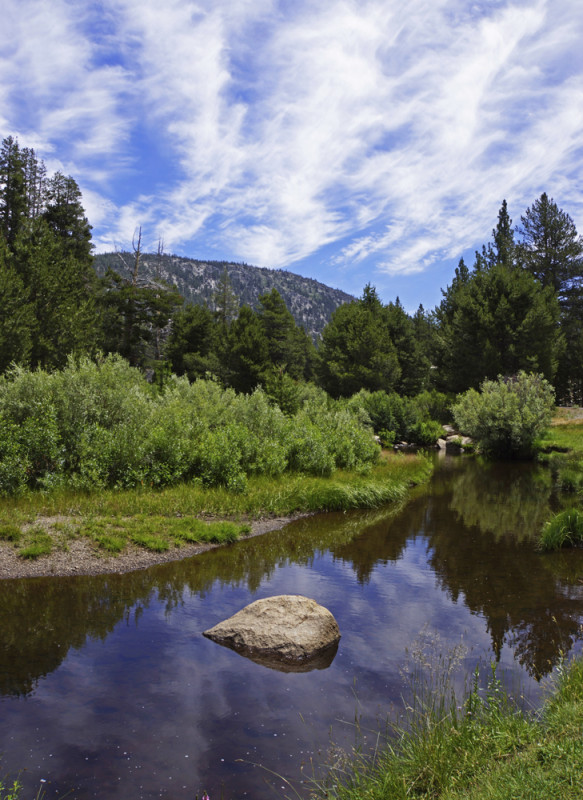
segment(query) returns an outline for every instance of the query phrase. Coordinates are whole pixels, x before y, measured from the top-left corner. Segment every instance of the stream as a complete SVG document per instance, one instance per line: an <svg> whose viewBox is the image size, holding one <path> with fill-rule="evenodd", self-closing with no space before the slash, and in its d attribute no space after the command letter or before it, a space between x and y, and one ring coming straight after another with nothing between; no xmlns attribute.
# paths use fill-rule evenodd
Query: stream
<svg viewBox="0 0 583 800"><path fill-rule="evenodd" d="M0 774L19 775L29 799L41 788L45 797L121 799L154 798L193 799L207 790L211 800L248 797L254 800L308 794L329 764L341 764L354 747L369 753L384 739L388 721L400 720L413 676L430 688L450 660L460 662L452 680L461 697L477 666L485 682L492 662L508 690L528 710L541 705L559 662L581 652L583 612L583 549L543 555L535 547L536 535L556 502L549 470L533 464L488 464L472 457L439 458L432 481L413 490L406 503L373 511L325 514L300 519L276 531L183 560L124 575L0 580ZM203 637L202 632L254 600L279 594L303 594L332 611L343 635L331 665L304 673L282 672L262 666Z"/></svg>

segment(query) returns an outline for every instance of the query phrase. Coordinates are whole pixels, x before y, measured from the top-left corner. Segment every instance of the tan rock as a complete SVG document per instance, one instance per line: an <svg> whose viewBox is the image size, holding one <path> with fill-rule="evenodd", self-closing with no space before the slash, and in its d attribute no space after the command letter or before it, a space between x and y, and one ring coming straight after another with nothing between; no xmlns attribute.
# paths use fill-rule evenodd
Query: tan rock
<svg viewBox="0 0 583 800"><path fill-rule="evenodd" d="M203 633L205 637L235 650L258 662L274 668L281 668L286 665L304 666L308 669L328 666L334 656L340 636L339 628L332 614L328 610L311 599L296 595L281 595L255 601L231 617Z"/></svg>

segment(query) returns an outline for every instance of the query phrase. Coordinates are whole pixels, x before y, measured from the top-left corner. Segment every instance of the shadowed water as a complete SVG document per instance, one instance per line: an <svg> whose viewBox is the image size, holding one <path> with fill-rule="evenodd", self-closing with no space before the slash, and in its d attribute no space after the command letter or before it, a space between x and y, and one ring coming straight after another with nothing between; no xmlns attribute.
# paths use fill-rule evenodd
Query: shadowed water
<svg viewBox="0 0 583 800"><path fill-rule="evenodd" d="M306 782L322 762L357 742L366 750L376 742L375 732L388 716L399 716L404 692L403 674L421 634L443 652L463 641L466 651L458 681L460 689L476 665L497 661L504 680L532 703L540 702L543 680L563 657L579 651L583 616L583 551L540 555L533 544L552 503L551 477L545 469L522 464L488 465L472 459L442 459L431 484L416 489L406 505L373 512L322 515L299 520L278 531L183 561L121 576L0 581L0 771L21 772L28 796L33 795L43 778L46 797L97 798L193 798L206 790L212 799L248 796L257 799L291 794L282 778L289 779L300 794L308 790ZM305 594L333 611L342 634L337 653L328 662L309 672L282 672L267 668L203 638L202 632L256 599L284 593Z"/></svg>

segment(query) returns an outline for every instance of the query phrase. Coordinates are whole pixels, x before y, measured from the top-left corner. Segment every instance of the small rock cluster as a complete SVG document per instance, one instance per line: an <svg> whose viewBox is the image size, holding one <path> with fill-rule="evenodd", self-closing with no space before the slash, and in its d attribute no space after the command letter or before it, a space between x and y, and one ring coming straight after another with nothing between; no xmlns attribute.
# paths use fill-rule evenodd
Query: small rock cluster
<svg viewBox="0 0 583 800"><path fill-rule="evenodd" d="M473 440L469 437L460 435L451 425L444 425L443 428L447 437L438 439L437 446L440 450L445 450L446 453L460 454L465 449L469 449L473 444Z"/></svg>

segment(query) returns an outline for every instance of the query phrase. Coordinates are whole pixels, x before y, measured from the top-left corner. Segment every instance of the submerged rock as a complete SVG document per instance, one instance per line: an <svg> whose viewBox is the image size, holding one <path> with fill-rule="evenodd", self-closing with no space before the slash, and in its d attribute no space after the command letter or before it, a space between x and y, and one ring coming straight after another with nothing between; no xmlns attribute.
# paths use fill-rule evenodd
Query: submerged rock
<svg viewBox="0 0 583 800"><path fill-rule="evenodd" d="M296 595L281 595L255 601L228 619L203 632L204 636L220 644L229 647L263 665L287 671L306 671L310 669L327 667L333 660L340 637L339 628L331 612L311 599Z"/></svg>

